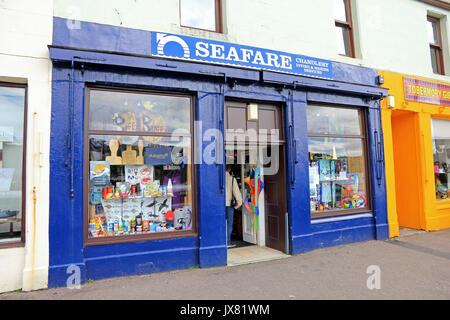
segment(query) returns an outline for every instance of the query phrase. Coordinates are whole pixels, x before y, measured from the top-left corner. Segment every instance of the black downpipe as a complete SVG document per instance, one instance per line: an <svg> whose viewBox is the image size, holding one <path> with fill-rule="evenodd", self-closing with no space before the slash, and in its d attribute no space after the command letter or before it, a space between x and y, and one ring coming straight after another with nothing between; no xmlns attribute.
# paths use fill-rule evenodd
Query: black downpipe
<svg viewBox="0 0 450 320"><path fill-rule="evenodd" d="M219 123L219 127L222 137L221 141L221 145L216 138L216 165L219 165L220 168L219 173L219 182L220 192L223 193L225 189L224 174L224 160L225 140L224 123L225 101L225 94L226 74L224 77L224 83L220 85L220 98ZM220 155L222 155L222 159L218 159Z"/></svg>
<svg viewBox="0 0 450 320"><path fill-rule="evenodd" d="M73 200L74 196L74 165L73 167L74 161L74 139L73 134L74 108L74 61L75 57L73 57L71 61L71 65L70 86L70 104L69 109L70 107L69 114L69 137L67 142L70 155L70 196Z"/></svg>
<svg viewBox="0 0 450 320"><path fill-rule="evenodd" d="M293 91L289 89L289 105L290 109L289 126L289 134L291 150L291 188L295 190L296 178L295 170L295 166L297 163L297 153L296 142L294 132L294 123L293 119L294 115L294 108L293 106L294 102L293 95ZM294 83L294 87L295 89L295 85Z"/></svg>

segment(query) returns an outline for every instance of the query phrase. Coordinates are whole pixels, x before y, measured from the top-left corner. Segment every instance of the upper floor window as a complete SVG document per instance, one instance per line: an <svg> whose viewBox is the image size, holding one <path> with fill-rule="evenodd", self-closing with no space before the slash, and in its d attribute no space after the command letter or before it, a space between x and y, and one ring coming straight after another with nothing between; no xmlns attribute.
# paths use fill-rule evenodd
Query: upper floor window
<svg viewBox="0 0 450 320"><path fill-rule="evenodd" d="M350 0L334 0L334 9L335 27L337 43L338 51L339 54L351 57L355 57L354 50L353 31L351 13L351 9Z"/></svg>
<svg viewBox="0 0 450 320"><path fill-rule="evenodd" d="M221 0L180 0L180 18L182 26L189 27L211 31L218 32L222 32L221 9Z"/></svg>
<svg viewBox="0 0 450 320"><path fill-rule="evenodd" d="M442 47L442 41L440 27L440 19L429 16L427 17L428 29L428 34L430 50L431 61L433 72L439 74L444 74L444 67Z"/></svg>

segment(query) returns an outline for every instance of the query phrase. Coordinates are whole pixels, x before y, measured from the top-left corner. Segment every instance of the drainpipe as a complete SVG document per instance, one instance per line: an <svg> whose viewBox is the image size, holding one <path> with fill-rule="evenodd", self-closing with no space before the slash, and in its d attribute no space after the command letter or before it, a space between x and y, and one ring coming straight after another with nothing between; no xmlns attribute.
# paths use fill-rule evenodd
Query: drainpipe
<svg viewBox="0 0 450 320"><path fill-rule="evenodd" d="M219 184L220 182L220 192L223 193L225 189L225 185L223 173L224 171L224 163L225 155L221 152L225 152L225 140L224 123L225 101L224 90L225 92L226 75L224 75L224 83L220 85L220 103L219 118L219 122L218 126L222 136L221 142L221 146L216 139L217 144L216 151L216 165L220 162ZM219 159L219 155L222 155L222 159Z"/></svg>
<svg viewBox="0 0 450 320"><path fill-rule="evenodd" d="M71 71L69 75L70 80L70 84L69 113L69 133L67 137L67 148L70 152L70 162L67 158L66 163L65 162L66 167L70 166L70 197L73 201L74 197L74 159L75 155L74 148L74 112L75 104L74 106L75 84L74 74L75 64L75 59L81 63L81 73L84 74L84 63L91 61L105 61L105 59L92 59L75 56L73 56L71 60Z"/></svg>
<svg viewBox="0 0 450 320"><path fill-rule="evenodd" d="M25 267L24 270L25 278L24 276L22 288L25 291L29 291L35 289L35 274L36 252L36 243L37 239L36 235L37 223L37 202L41 172L41 165L40 160L41 154L41 136L37 129L38 117L38 113L34 111L32 122L33 152L32 171L33 169L32 182L32 215L28 215L31 219L27 220L28 225L30 230L29 235L26 239L27 246Z"/></svg>
<svg viewBox="0 0 450 320"><path fill-rule="evenodd" d="M296 178L295 170L295 166L298 162L297 157L297 142L295 138L294 119L294 106L293 108L294 103L293 90L289 90L288 95L289 105L290 109L289 126L289 134L291 149L291 188L295 190ZM295 90L296 85L294 82L294 87L293 89Z"/></svg>
<svg viewBox="0 0 450 320"><path fill-rule="evenodd" d="M72 57L71 63L70 86L70 100L69 109L70 107L69 114L69 136L67 141L68 145L68 149L70 152L70 196L72 200L72 215L73 213L73 209L74 187L74 171L73 167L74 159L74 151L73 126L74 104L74 59L77 57Z"/></svg>

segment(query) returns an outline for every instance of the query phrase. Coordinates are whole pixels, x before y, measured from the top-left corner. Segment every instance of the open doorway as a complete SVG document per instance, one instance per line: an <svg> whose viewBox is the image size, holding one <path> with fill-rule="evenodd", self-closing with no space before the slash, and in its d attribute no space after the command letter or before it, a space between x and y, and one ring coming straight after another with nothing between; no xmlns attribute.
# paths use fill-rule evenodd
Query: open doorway
<svg viewBox="0 0 450 320"><path fill-rule="evenodd" d="M231 244L228 248L237 248L249 246L255 244L244 237L243 226L243 214L246 209L243 203L238 209L235 209L234 214L232 226L231 240ZM235 178L243 200L244 200L247 194L247 190L245 186L245 172L248 170L246 165L242 164L232 164L231 167L231 171L230 173L233 178Z"/></svg>
<svg viewBox="0 0 450 320"><path fill-rule="evenodd" d="M282 108L274 105L258 105L258 119L250 122L247 117L247 103L237 102L226 102L226 142L225 147L226 163L231 165L231 173L238 185L244 204L234 212L231 242L228 252L235 254L241 250L248 260L267 260L267 258L275 258L284 257L289 251L287 247L288 226L287 222L286 184L284 145L284 134L282 128ZM272 135L274 129L277 135Z"/></svg>
<svg viewBox="0 0 450 320"><path fill-rule="evenodd" d="M230 174L235 178L243 200L243 205L234 211L231 239L231 244L228 248L228 265L235 265L253 262L272 260L287 257L285 221L286 209L285 193L283 191L285 187L284 176L284 165L281 169L283 172L279 173L279 164L273 165L284 158L279 151L283 149L278 146L266 146L262 148L253 148L247 145L227 152L233 154L233 161Z"/></svg>
<svg viewBox="0 0 450 320"><path fill-rule="evenodd" d="M228 248L236 248L254 245L265 246L265 232L264 228L265 222L264 179L263 167L256 161L251 161L250 150L244 146L241 150L229 150L233 155L233 161L230 173L237 183L243 202L241 206L234 211L231 238L231 246Z"/></svg>

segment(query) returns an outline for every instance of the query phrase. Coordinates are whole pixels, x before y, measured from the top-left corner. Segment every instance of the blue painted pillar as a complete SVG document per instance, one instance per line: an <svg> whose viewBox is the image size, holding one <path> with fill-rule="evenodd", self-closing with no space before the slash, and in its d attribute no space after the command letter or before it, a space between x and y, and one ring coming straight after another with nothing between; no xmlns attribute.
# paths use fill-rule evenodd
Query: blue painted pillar
<svg viewBox="0 0 450 320"><path fill-rule="evenodd" d="M83 259L83 178L82 169L83 141L83 107L84 87L82 82L70 81L70 69L61 69L53 68L52 98L52 112L50 154L50 171L52 176L50 180L50 221L49 244L50 248L49 287L65 286L68 278L71 274L67 268L74 265L79 267L81 283L85 281L85 265ZM79 78L82 73L74 71L75 78ZM70 133L71 122L73 126L72 137ZM71 194L72 184L74 192L72 199ZM73 184L71 180L71 172L73 172Z"/></svg>
<svg viewBox="0 0 450 320"><path fill-rule="evenodd" d="M197 188L198 192L199 242L199 267L206 267L227 265L226 230L225 197L225 191L221 189L221 181L224 181L224 167L219 162L223 162L223 153L224 149L223 140L223 132L218 136L213 134L221 132L219 120L223 118L223 97L219 86L217 86L218 90L214 93L210 93L198 92L197 106L196 151L197 160L202 161L197 165L198 171L198 175ZM218 152L217 158L222 158L216 165L216 154L212 153L211 148ZM212 160L211 157L214 158L214 163L206 163ZM219 139L218 144L214 139Z"/></svg>
<svg viewBox="0 0 450 320"><path fill-rule="evenodd" d="M295 254L308 251L312 249L311 238L310 208L309 193L309 171L308 148L307 125L306 108L307 104L306 97L306 92L302 91L292 90L287 102L286 122L287 134L287 192L289 201L288 205L290 216L290 229L291 239L290 248L291 254Z"/></svg>
<svg viewBox="0 0 450 320"><path fill-rule="evenodd" d="M389 236L389 232L387 216L387 209L385 174L383 135L381 121L381 114L380 105L378 100L372 100L370 103L370 107L368 110L368 124L369 138L368 136L370 167L372 195L373 202L372 204L375 222L375 238L378 240L387 239Z"/></svg>

